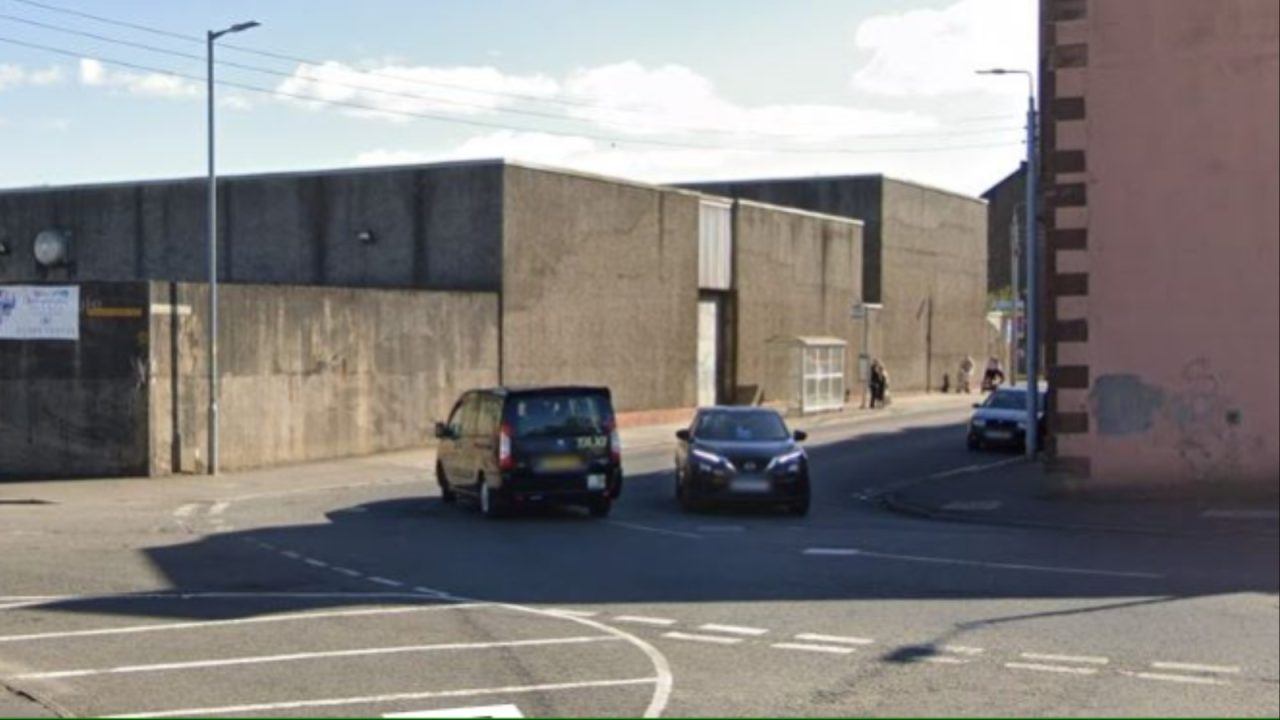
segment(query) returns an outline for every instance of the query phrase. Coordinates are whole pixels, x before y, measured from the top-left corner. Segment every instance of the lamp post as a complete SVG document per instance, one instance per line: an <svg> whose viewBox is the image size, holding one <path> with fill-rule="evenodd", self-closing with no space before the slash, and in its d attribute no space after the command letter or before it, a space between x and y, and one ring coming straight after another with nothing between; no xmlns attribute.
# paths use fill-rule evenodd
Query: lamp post
<svg viewBox="0 0 1280 720"><path fill-rule="evenodd" d="M208 361L209 383L208 431L209 447L208 474L213 475L218 472L219 458L219 393L217 351L218 331L217 229L217 202L215 156L214 63L214 42L224 35L248 30L260 25L255 20L236 24L218 31L207 31L207 148L208 176L207 231L209 287Z"/></svg>
<svg viewBox="0 0 1280 720"><path fill-rule="evenodd" d="M977 74L1002 75L1024 75L1027 79L1028 85L1026 127L1026 143L1025 220L1023 224L1025 232L1026 282L1026 346L1025 351L1027 384L1026 453L1029 458L1034 458L1039 450L1038 421L1039 396L1038 391L1038 320L1039 312L1038 289L1038 260L1036 210L1037 189L1036 154L1036 138L1037 116L1033 74L1026 70L997 68L985 70L979 70Z"/></svg>

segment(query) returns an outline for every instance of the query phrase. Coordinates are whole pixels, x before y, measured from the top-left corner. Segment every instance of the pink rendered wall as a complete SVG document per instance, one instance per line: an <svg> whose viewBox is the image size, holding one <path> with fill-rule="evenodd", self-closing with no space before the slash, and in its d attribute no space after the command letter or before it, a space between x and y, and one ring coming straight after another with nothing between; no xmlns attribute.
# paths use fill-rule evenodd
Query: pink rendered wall
<svg viewBox="0 0 1280 720"><path fill-rule="evenodd" d="M1086 101L1088 220L1089 432L1077 440L1077 450L1091 458L1092 476L1099 481L1220 484L1239 482L1275 487L1280 483L1280 290L1280 206L1280 129L1277 56L1280 4L1273 0L1108 0L1089 3Z"/></svg>

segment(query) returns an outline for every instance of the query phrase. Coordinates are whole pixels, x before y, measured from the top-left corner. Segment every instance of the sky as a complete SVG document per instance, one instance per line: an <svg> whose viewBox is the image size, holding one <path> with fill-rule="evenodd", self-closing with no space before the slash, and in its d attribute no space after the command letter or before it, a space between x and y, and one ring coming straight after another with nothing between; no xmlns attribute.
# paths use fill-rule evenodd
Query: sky
<svg viewBox="0 0 1280 720"><path fill-rule="evenodd" d="M0 0L0 188L196 176L206 172L205 31L252 19L262 26L219 39L215 59L218 172L234 174L502 157L650 182L877 173L976 195L1016 168L1024 152L1025 78L976 75L983 67L1035 68L1035 0L307 0Z"/></svg>

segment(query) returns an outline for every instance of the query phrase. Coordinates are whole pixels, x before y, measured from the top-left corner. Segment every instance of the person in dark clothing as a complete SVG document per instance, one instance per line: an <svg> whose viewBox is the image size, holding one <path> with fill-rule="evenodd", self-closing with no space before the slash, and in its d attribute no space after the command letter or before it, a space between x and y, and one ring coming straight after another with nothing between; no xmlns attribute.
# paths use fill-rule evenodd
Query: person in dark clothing
<svg viewBox="0 0 1280 720"><path fill-rule="evenodd" d="M879 360L875 360L872 364L870 373L869 386L871 397L870 406L874 409L878 405L883 408L886 404L886 399L888 387L888 374L884 367Z"/></svg>

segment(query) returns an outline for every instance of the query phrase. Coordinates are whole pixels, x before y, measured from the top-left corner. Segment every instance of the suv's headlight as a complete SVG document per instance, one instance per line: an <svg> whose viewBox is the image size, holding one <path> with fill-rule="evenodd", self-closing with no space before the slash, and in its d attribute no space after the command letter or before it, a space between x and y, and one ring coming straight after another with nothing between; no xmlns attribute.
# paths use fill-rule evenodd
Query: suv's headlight
<svg viewBox="0 0 1280 720"><path fill-rule="evenodd" d="M986 420L981 418L973 418L971 421L972 426L977 427L985 427L986 423Z"/></svg>
<svg viewBox="0 0 1280 720"><path fill-rule="evenodd" d="M710 469L719 468L727 469L731 471L735 470L733 464L726 458L717 454L696 448L691 450L691 455L702 463L707 464L702 468L705 472Z"/></svg>
<svg viewBox="0 0 1280 720"><path fill-rule="evenodd" d="M795 450L776 457L771 460L766 469L768 471L786 468L793 471L798 468L799 462L804 456L803 450Z"/></svg>

